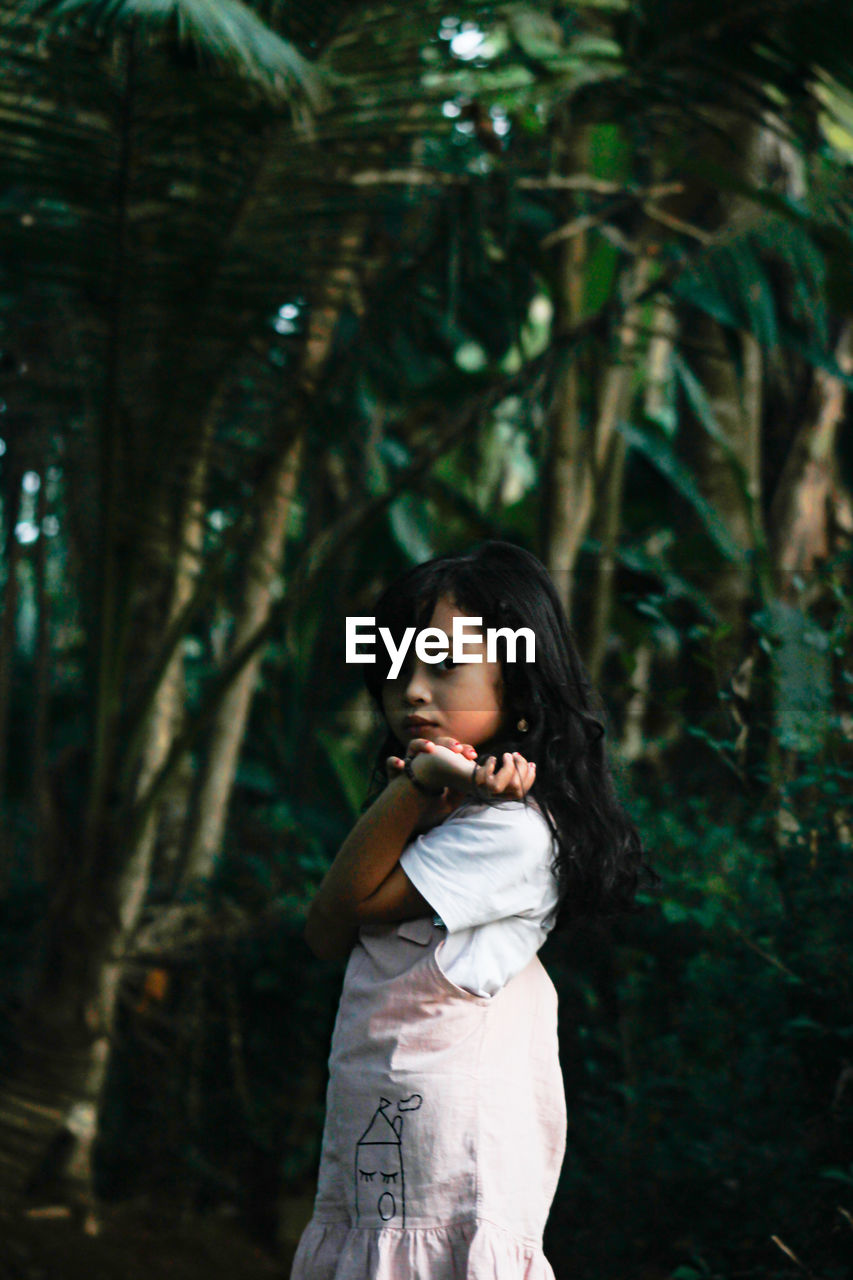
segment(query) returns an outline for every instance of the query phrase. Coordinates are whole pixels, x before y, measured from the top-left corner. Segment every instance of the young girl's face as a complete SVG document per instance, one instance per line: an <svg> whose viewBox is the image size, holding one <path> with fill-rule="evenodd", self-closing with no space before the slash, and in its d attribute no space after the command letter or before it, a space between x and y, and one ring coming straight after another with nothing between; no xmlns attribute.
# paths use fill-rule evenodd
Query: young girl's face
<svg viewBox="0 0 853 1280"><path fill-rule="evenodd" d="M419 659L412 648L406 668L395 680L386 680L382 692L383 711L394 736L405 745L415 737L434 738L448 736L478 747L497 736L503 725L502 696L503 685L500 662L486 662L484 636L478 644L466 640L466 654L482 656L482 661L454 664L450 656L439 663L425 663ZM448 595L437 600L429 625L445 631L451 648L453 618L467 616ZM413 716L422 723L409 723Z"/></svg>

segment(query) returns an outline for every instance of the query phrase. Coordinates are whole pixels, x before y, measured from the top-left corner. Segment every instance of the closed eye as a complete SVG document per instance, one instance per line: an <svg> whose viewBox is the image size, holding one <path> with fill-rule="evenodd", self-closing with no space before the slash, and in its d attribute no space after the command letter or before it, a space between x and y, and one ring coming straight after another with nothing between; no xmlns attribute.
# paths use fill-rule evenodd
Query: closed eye
<svg viewBox="0 0 853 1280"><path fill-rule="evenodd" d="M382 1177L383 1183L388 1183L392 1182L396 1183L397 1177L397 1172L389 1173L382 1172Z"/></svg>

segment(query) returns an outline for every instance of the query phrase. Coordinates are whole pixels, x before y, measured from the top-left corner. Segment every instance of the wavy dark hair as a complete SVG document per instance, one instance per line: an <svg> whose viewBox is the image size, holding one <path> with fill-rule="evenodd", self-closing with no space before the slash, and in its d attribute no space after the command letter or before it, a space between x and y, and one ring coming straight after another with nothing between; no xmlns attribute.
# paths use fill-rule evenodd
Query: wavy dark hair
<svg viewBox="0 0 853 1280"><path fill-rule="evenodd" d="M387 627L398 645L407 627L426 628L439 597L450 597L467 616L483 618L483 628L531 628L535 636L535 662L524 661L525 645L519 644L516 661L508 663L506 638L498 636L496 649L502 672L502 713L506 733L477 756L481 764L492 754L516 750L537 764L537 777L527 796L536 800L556 840L555 870L559 897L554 926L558 930L576 919L609 917L641 910L635 899L642 870L654 886L661 880L648 861L640 835L618 800L605 750L605 710L586 673L562 605L544 565L530 552L508 541L488 540L466 554L437 557L410 569L385 589L373 608L377 628ZM377 754L362 812L371 805L387 783L384 763L389 755L404 756L406 748L389 728ZM384 722L382 692L391 664L384 645L377 645L376 663L364 665L365 684ZM506 799L487 797L481 803L504 804ZM530 727L522 732L515 727L522 716Z"/></svg>

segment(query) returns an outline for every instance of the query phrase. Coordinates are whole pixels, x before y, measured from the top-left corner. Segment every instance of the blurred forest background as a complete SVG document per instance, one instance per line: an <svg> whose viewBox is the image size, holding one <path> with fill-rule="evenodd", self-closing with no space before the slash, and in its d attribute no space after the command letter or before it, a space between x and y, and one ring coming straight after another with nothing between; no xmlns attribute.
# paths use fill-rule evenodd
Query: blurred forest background
<svg viewBox="0 0 853 1280"><path fill-rule="evenodd" d="M344 622L408 565L494 536L520 542L548 564L607 710L613 770L664 884L639 915L551 936L541 955L558 988L570 1142L545 1241L558 1280L844 1280L853 1254L853 801L853 430L853 26L845 0L577 0L573 3L337 3L333 0L0 0L0 599L0 1204L0 1265L8 1276L284 1275L314 1194L331 1032L343 969L314 960L300 936L306 905L357 813L381 734L356 668L343 664Z"/></svg>

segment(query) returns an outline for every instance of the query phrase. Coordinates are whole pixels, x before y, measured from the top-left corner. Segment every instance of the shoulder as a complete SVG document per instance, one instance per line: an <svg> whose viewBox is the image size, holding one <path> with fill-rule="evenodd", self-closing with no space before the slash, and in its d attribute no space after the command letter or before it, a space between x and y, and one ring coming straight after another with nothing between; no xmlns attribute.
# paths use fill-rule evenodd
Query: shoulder
<svg viewBox="0 0 853 1280"><path fill-rule="evenodd" d="M529 796L526 800L507 800L497 804L487 804L472 797L467 797L460 806L451 813L445 821L462 820L477 818L510 826L523 826L529 824L540 825L547 830L548 826L539 802Z"/></svg>
<svg viewBox="0 0 853 1280"><path fill-rule="evenodd" d="M549 849L553 841L551 829L538 803L528 797L527 803L520 801L509 801L496 805L487 805L473 799L467 800L449 815L441 825L449 831L467 829L473 833L478 831L486 838L502 838L538 849Z"/></svg>

